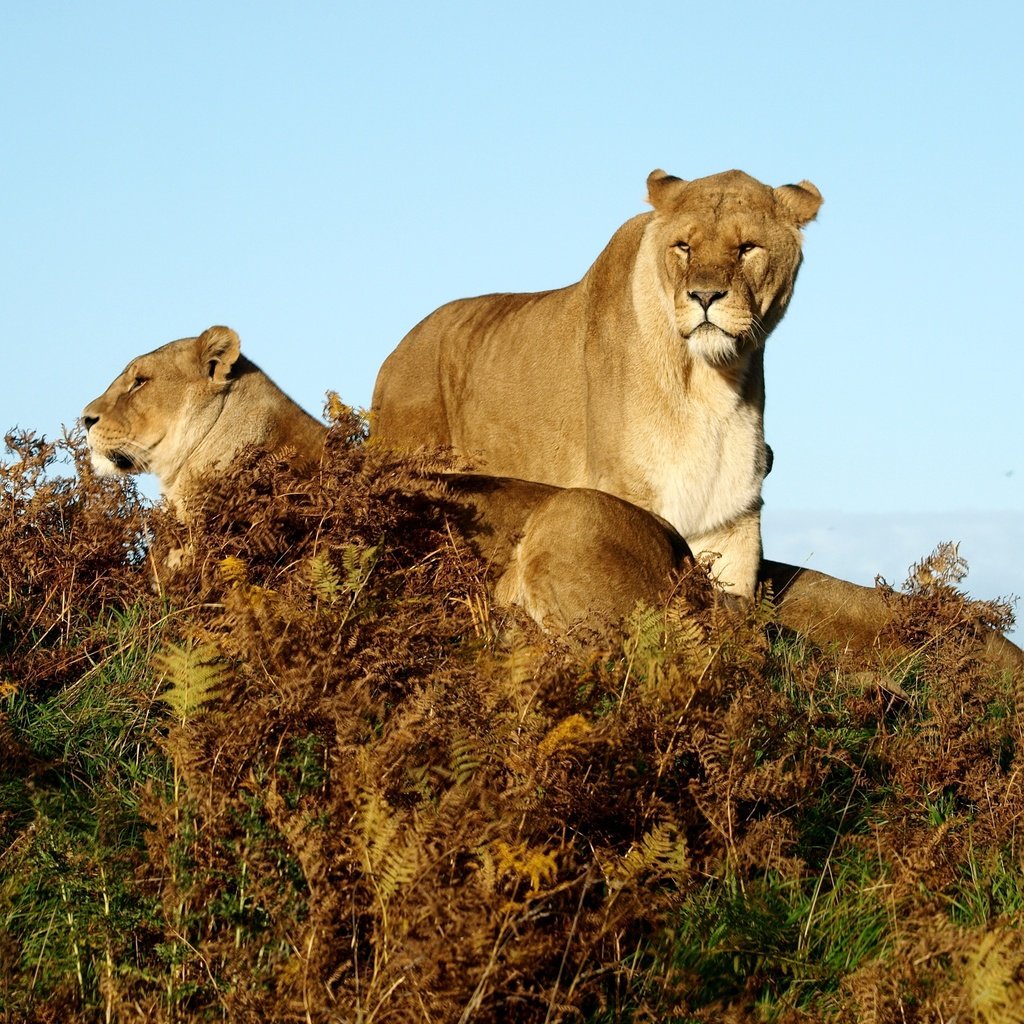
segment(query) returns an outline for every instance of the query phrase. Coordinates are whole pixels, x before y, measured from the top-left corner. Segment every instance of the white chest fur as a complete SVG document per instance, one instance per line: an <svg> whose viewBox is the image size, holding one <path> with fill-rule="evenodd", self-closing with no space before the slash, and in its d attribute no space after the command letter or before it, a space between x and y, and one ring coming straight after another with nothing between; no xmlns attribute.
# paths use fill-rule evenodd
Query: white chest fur
<svg viewBox="0 0 1024 1024"><path fill-rule="evenodd" d="M724 372L687 357L688 363L649 365L636 369L637 380L646 380L646 386L627 389L618 444L617 479L603 479L591 485L611 490L667 519L686 539L700 537L759 507L764 468L763 402L759 396L745 396L743 373ZM666 353L670 345L678 355L685 342L677 336L661 338Z"/></svg>
<svg viewBox="0 0 1024 1024"><path fill-rule="evenodd" d="M759 410L734 400L727 412L714 406L699 406L677 410L676 415L648 424L638 424L632 456L638 475L650 490L649 507L675 526L684 537L696 537L718 528L758 505L762 481L762 418Z"/></svg>

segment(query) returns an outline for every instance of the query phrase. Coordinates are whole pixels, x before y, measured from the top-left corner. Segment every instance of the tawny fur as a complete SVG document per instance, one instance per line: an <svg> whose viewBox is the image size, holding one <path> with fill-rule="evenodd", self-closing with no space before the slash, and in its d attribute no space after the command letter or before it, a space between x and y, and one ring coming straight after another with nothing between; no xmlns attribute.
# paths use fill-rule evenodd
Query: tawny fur
<svg viewBox="0 0 1024 1024"><path fill-rule="evenodd" d="M325 427L285 395L259 368L240 353L239 335L228 327L213 326L195 338L179 339L132 360L101 396L88 404L82 413L94 469L103 474L150 472L158 478L162 493L182 519L187 515L187 504L199 479L226 466L248 445L273 452L288 449L300 463L317 463L322 452Z"/></svg>
<svg viewBox="0 0 1024 1024"><path fill-rule="evenodd" d="M315 466L320 460L327 429L282 392L264 372L241 354L239 336L227 327L211 327L198 337L177 340L132 360L101 396L85 407L82 414L94 467L102 474L152 472L179 518L187 522L189 505L200 496L203 479L227 466L247 447L289 452L301 465ZM464 474L443 474L448 491L471 512L470 537L492 567L498 601L520 605L541 624L557 630L584 623L595 625L620 618L637 600L657 593L654 576L664 580L675 561L670 540L652 517L610 495L592 492L567 497L560 489L534 483ZM578 506L576 525L568 529L567 505ZM183 552L173 551L171 569L181 560Z"/></svg>

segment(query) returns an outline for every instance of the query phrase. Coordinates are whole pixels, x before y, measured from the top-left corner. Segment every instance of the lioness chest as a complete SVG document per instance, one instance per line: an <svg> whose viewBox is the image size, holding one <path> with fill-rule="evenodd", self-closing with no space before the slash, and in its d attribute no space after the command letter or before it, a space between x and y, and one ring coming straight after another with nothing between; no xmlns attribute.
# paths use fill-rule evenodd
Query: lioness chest
<svg viewBox="0 0 1024 1024"><path fill-rule="evenodd" d="M668 424L663 419L637 422L627 449L622 452L621 476L615 487L611 477L605 478L602 489L619 490L622 496L656 513L672 524L683 536L691 540L723 526L742 514L759 508L765 461L761 410L753 406L740 404L727 416L717 415L714 408L694 408L677 413Z"/></svg>

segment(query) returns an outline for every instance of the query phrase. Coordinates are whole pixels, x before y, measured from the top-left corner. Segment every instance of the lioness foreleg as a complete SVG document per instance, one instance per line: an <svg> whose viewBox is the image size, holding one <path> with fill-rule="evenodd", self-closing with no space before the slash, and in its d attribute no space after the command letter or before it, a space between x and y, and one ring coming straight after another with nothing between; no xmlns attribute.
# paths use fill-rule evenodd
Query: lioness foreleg
<svg viewBox="0 0 1024 1024"><path fill-rule="evenodd" d="M711 567L711 575L728 594L753 600L762 554L760 519L760 510L746 514L719 528L697 536L688 536L686 540L694 554L698 557L705 553L713 553L718 556Z"/></svg>

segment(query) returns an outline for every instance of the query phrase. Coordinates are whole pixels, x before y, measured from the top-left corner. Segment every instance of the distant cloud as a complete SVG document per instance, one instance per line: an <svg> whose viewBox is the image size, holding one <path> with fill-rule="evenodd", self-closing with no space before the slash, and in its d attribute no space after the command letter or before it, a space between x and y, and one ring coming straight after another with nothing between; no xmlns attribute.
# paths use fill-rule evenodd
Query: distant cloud
<svg viewBox="0 0 1024 1024"><path fill-rule="evenodd" d="M971 570L963 585L971 596L984 599L1021 597L1024 593L1024 512L898 513L863 514L830 510L786 510L765 506L763 521L765 556L813 568L864 585L872 585L877 574L898 588L906 578L910 566L931 552L941 541L956 541ZM1019 644L1024 638L1024 611L1019 600L1014 605L1019 621L1010 636Z"/></svg>

